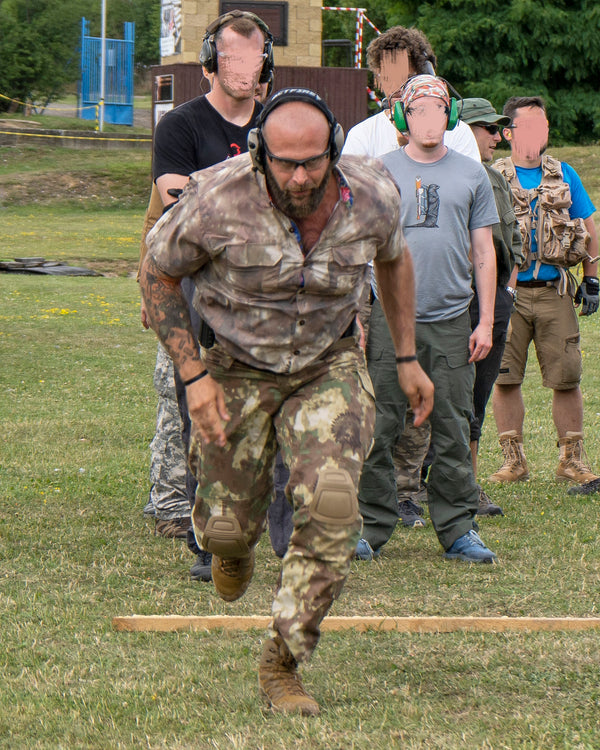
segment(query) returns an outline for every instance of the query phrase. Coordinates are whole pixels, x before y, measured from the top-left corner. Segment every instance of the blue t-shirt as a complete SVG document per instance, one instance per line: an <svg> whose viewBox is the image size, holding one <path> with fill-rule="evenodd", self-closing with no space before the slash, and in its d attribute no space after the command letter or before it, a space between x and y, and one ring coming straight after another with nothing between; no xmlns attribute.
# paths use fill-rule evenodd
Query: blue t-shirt
<svg viewBox="0 0 600 750"><path fill-rule="evenodd" d="M586 219L594 213L595 207L588 195L576 171L565 162L561 162L564 181L569 185L571 196L571 205L569 209L570 219L579 218ZM542 169L541 165L535 168L525 168L516 166L516 171L519 182L524 189L533 189L539 186L542 180ZM550 281L560 277L560 273L557 267L541 262L537 276L537 280ZM527 281L533 279L535 264L532 264L526 271L518 273L518 281ZM532 232L531 241L531 249L533 253L537 252L537 241L535 232ZM535 213L537 197L530 206Z"/></svg>

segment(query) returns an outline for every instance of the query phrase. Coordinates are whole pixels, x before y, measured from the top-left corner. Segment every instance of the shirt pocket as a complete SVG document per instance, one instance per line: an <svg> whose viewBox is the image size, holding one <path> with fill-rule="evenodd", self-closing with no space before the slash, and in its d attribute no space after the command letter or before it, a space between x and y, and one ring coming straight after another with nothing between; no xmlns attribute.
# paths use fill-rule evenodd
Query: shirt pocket
<svg viewBox="0 0 600 750"><path fill-rule="evenodd" d="M514 225L517 220L515 212L512 207L507 210L502 214L501 219L502 224L510 227Z"/></svg>
<svg viewBox="0 0 600 750"><path fill-rule="evenodd" d="M374 258L374 243L360 241L328 248L327 268L323 270L321 281L328 290L338 295L344 295L356 291L365 282L366 266ZM315 276L319 276L317 266Z"/></svg>
<svg viewBox="0 0 600 750"><path fill-rule="evenodd" d="M227 246L222 262L225 264L225 281L238 291L251 294L276 291L279 286L283 254L282 249L276 245L270 245L245 243L244 244Z"/></svg>

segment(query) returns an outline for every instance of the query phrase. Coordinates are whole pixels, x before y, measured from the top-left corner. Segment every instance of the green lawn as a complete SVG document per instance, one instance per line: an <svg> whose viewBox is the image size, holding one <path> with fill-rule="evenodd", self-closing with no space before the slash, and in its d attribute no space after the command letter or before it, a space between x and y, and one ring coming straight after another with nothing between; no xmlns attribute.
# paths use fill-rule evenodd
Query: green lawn
<svg viewBox="0 0 600 750"><path fill-rule="evenodd" d="M3 258L36 254L95 266L112 276L75 278L0 274L0 389L0 690L0 748L170 748L347 750L381 748L567 748L596 749L600 743L600 631L552 633L326 633L303 679L323 708L317 720L272 715L257 696L256 671L264 632L125 633L112 630L113 616L136 614L268 614L279 565L265 538L260 542L255 579L243 600L227 605L216 596L212 585L190 582L188 571L193 559L182 542L154 537L152 524L141 515L148 493L149 443L153 436L156 400L152 385L156 338L139 324L139 292L134 278L145 196L141 189L130 206L71 206L62 195L48 205L2 206ZM548 394L533 363L525 384L526 407L525 444L532 479L518 486L486 488L507 516L481 519L481 536L499 556L500 565L475 567L444 561L431 524L420 530L398 529L379 562L354 564L349 581L332 615L600 616L600 496L572 497L553 477L558 457ZM582 319L586 445L594 466L600 469L600 316ZM501 461L491 413L484 428L479 473L485 479ZM147 164L134 169L142 180ZM0 171L1 191L9 173Z"/></svg>

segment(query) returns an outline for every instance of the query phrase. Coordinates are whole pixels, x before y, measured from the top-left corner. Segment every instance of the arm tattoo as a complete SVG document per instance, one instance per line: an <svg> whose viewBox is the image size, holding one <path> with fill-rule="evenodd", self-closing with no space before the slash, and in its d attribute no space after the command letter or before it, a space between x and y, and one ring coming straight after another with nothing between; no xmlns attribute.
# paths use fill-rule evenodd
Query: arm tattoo
<svg viewBox="0 0 600 750"><path fill-rule="evenodd" d="M192 329L187 302L182 293L179 281L163 273L150 256L145 257L140 276L140 284L150 325L173 360L176 367L181 371L187 362L193 361L200 362L199 350Z"/></svg>

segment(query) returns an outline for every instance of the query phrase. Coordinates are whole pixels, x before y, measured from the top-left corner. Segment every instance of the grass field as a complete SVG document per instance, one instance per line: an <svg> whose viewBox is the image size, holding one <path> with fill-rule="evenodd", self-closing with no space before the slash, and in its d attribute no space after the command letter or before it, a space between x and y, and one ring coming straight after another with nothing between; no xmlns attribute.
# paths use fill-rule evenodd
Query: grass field
<svg viewBox="0 0 600 750"><path fill-rule="evenodd" d="M155 396L152 386L156 339L139 324L139 294L134 278L149 165L127 150L113 164L107 152L79 161L77 154L19 153L0 148L0 214L3 242L0 259L34 254L95 267L108 276L75 278L0 274L1 437L0 486L0 748L197 748L271 750L334 750L384 748L600 748L600 632L443 634L326 633L303 678L323 708L318 720L274 716L261 704L255 680L263 632L121 633L111 629L112 616L135 614L268 614L279 565L265 538L260 543L254 581L243 600L227 606L210 586L191 582L187 573L193 560L182 542L157 538L141 511L147 499L149 447L154 427ZM331 611L336 615L598 616L600 597L600 496L574 497L552 479L558 458L549 400L533 362L527 377L525 443L532 479L516 487L488 488L507 516L481 520L482 537L499 556L500 565L479 567L444 562L431 525L421 530L398 529L379 562L355 563L344 593ZM595 468L600 468L600 317L582 319L586 445ZM19 173L29 172L50 186L61 173L92 187L81 204L74 193L56 189L52 198L11 203ZM598 205L600 198L595 170L600 149L574 149L568 158L576 162ZM481 478L496 470L500 460L491 413L485 426L480 457ZM126 206L105 196L126 194L129 185L132 199ZM105 191L92 189L104 163Z"/></svg>
<svg viewBox="0 0 600 750"><path fill-rule="evenodd" d="M70 94L51 104L40 113L24 114L20 112L12 114L5 112L0 112L0 124L17 121L20 125L35 129L35 128L92 131L99 126L97 119L86 119L78 117L78 102L76 94ZM134 126L126 126L104 122L103 132L108 134L122 132L124 131L131 134L150 134L151 122L152 99L150 94L134 95L133 109L134 113ZM87 112L92 113L94 118L98 117L98 112L94 109Z"/></svg>

